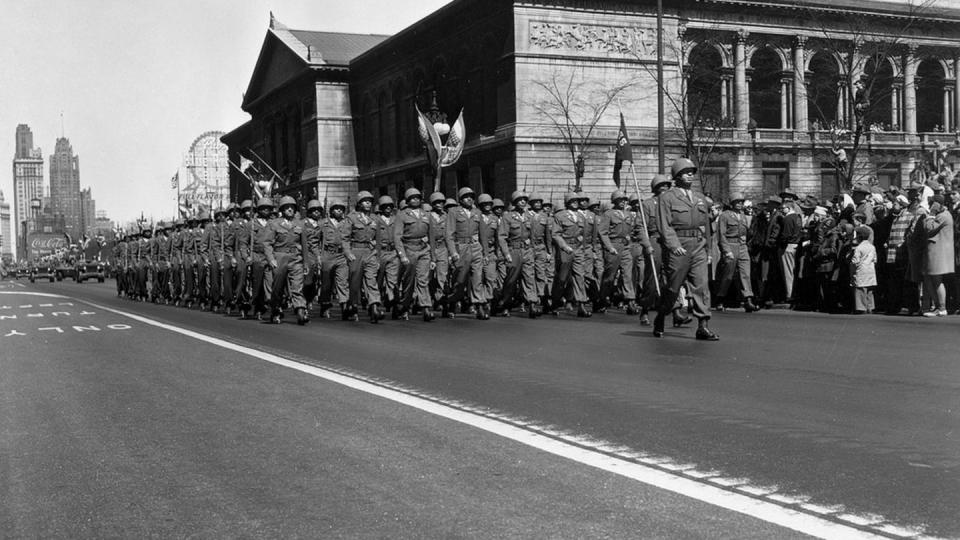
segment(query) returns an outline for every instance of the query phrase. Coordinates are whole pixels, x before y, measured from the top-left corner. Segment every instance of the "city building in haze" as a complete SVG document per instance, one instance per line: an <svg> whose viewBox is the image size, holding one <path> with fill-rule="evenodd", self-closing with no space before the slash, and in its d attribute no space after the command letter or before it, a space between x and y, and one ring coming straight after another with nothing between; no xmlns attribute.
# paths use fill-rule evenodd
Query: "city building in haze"
<svg viewBox="0 0 960 540"><path fill-rule="evenodd" d="M16 129L15 155L13 161L13 185L14 211L12 217L17 239L22 236L21 227L33 214L37 210L31 208L31 200L41 200L44 195L44 185L43 158L40 149L33 146L33 133L27 124L19 124ZM18 260L26 259L25 247L17 243L16 255Z"/></svg>
<svg viewBox="0 0 960 540"><path fill-rule="evenodd" d="M5 199L2 191L0 191L0 256L3 260L8 261L12 259L15 242L15 238L12 234L11 221L11 212L10 205Z"/></svg>
<svg viewBox="0 0 960 540"><path fill-rule="evenodd" d="M80 235L86 234L88 237L92 236L92 232L96 224L96 205L95 201L92 197L91 189L90 187L80 190Z"/></svg>
<svg viewBox="0 0 960 540"><path fill-rule="evenodd" d="M82 232L80 183L79 178L79 157L74 154L69 139L62 137L57 139L54 152L50 157L50 208L53 214L63 215L65 231L73 240L77 240Z"/></svg>

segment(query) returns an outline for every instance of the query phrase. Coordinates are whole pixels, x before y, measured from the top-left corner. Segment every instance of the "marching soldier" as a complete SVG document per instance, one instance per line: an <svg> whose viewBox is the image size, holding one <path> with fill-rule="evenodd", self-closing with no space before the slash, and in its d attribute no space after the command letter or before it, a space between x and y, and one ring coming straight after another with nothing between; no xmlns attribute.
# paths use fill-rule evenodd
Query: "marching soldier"
<svg viewBox="0 0 960 540"><path fill-rule="evenodd" d="M497 259L497 280L496 289L502 289L503 284L506 273L506 267L505 254L501 251L499 251ZM498 228L506 209L503 201L498 198L493 198L492 212L498 223Z"/></svg>
<svg viewBox="0 0 960 540"><path fill-rule="evenodd" d="M717 231L719 250L723 259L723 264L721 276L717 289L717 296L715 303L722 308L735 272L739 272L741 293L745 300L745 308L748 313L758 309L753 302L750 267L751 262L747 243L748 223L742 212L744 199L742 194L733 194L727 209L722 212L718 219Z"/></svg>
<svg viewBox="0 0 960 540"><path fill-rule="evenodd" d="M482 283L482 272L484 252L480 244L480 234L481 214L474 206L475 193L470 187L464 187L458 191L459 207L454 207L449 210L446 217L445 235L447 248L452 266L455 270L451 284L451 293L447 300L451 316L455 307L464 299L469 296L470 302L476 310L476 317L481 320L489 319L488 308L485 304Z"/></svg>
<svg viewBox="0 0 960 540"><path fill-rule="evenodd" d="M539 304L540 298L537 294L534 266L534 256L531 238L531 232L534 215L527 211L528 196L521 191L514 191L511 197L512 209L504 213L500 220L497 238L506 269L500 299L495 311L498 316L509 317L516 295L517 284L520 283L522 298L526 305L528 316L534 318L540 315L541 311Z"/></svg>
<svg viewBox="0 0 960 540"><path fill-rule="evenodd" d="M583 234L584 240L582 249L585 257L585 286L588 297L595 306L603 305L605 301L600 295L600 285L604 270L604 261L599 236L600 200L593 201L585 195L580 198L580 213L584 219L584 230Z"/></svg>
<svg viewBox="0 0 960 540"><path fill-rule="evenodd" d="M304 244L303 248L304 268L305 275L303 293L308 312L310 311L312 304L317 298L320 288L320 262L322 258L322 234L320 221L323 213L323 207L318 199L310 199L306 207L306 217L303 221L304 233Z"/></svg>
<svg viewBox="0 0 960 540"><path fill-rule="evenodd" d="M445 240L446 232L445 204L447 200L441 192L433 192L429 198L429 208L425 209L431 220L429 243L433 254L434 267L432 271L431 289L435 308L439 304L443 317L449 317L453 314L449 310L449 306L446 302L446 296L448 291L449 271L449 254Z"/></svg>
<svg viewBox="0 0 960 540"><path fill-rule="evenodd" d="M199 224L195 230L198 247L196 283L196 292L199 308L202 310L208 310L210 302L210 271L211 265L209 247L207 241L207 231L211 226L211 215L206 211L202 211L198 217Z"/></svg>
<svg viewBox="0 0 960 540"><path fill-rule="evenodd" d="M435 266L433 245L430 241L434 219L424 213L420 207L422 199L420 191L414 188L408 188L403 196L407 207L399 212L394 223L394 241L403 269L403 291L399 305L394 314L395 319L406 319L412 304L416 302L422 310L424 322L430 322L436 318L431 308L433 303L429 288L431 267Z"/></svg>
<svg viewBox="0 0 960 540"><path fill-rule="evenodd" d="M379 287L377 281L377 275L379 268L379 255L376 241L378 226L376 220L371 214L374 197L369 191L358 192L355 211L346 216L341 226L341 234L344 256L348 262L349 286L349 299L344 310L343 318L356 321L358 309L362 302L362 296L367 297L368 309L371 323L377 323L383 316Z"/></svg>
<svg viewBox="0 0 960 540"><path fill-rule="evenodd" d="M157 229L157 235L154 239L153 246L152 259L154 262L154 276L153 289L151 294L153 302L157 303L161 301L165 303L169 302L170 296L170 287L169 282L172 242L168 234L174 225L160 222Z"/></svg>
<svg viewBox="0 0 960 540"><path fill-rule="evenodd" d="M269 264L261 238L270 220L274 207L273 201L267 197L261 197L257 202L257 216L249 222L243 240L248 243L250 252L250 275L252 295L250 303L254 312L254 316L259 320L265 315L267 306L271 299L272 283L273 279L272 268ZM245 319L247 314L243 311L242 315Z"/></svg>
<svg viewBox="0 0 960 540"><path fill-rule="evenodd" d="M152 266L152 262L150 254L152 246L151 240L153 232L149 229L145 229L141 232L141 236L137 242L137 255L135 263L136 281L135 295L137 300L144 301L148 299L148 284L149 271Z"/></svg>
<svg viewBox="0 0 960 540"><path fill-rule="evenodd" d="M289 296L290 302L296 314L298 324L303 325L307 323L306 305L302 294L303 278L303 267L302 248L304 240L302 223L295 217L297 204L293 197L284 196L279 201L280 217L270 221L262 231L260 239L263 245L264 254L273 272L273 282L271 290L271 323L280 324L283 312L284 290Z"/></svg>
<svg viewBox="0 0 960 540"><path fill-rule="evenodd" d="M197 228L199 222L197 217L193 216L187 219L187 226L184 232L183 241L183 259L184 275L183 292L180 300L182 305L188 308L192 307L193 303L196 299L198 294L197 277L198 279L198 268L200 253L199 249L200 235Z"/></svg>
<svg viewBox="0 0 960 540"><path fill-rule="evenodd" d="M646 234L645 225L640 209L640 201L638 193L634 193L629 196L629 200L627 209L632 217L634 226L630 236L631 252L634 268L634 277L633 284L638 303L643 290L643 281L647 263L647 253L649 250L648 238ZM640 311L638 305L633 313L631 313L628 306L628 314L635 314Z"/></svg>
<svg viewBox="0 0 960 540"><path fill-rule="evenodd" d="M536 192L529 196L528 204L531 215L531 242L534 258L534 273L537 296L541 299L542 305L548 305L553 283L549 269L554 264L552 234L552 222L549 216L543 209L544 197Z"/></svg>
<svg viewBox="0 0 960 540"><path fill-rule="evenodd" d="M400 261L395 244L393 229L395 220L394 211L394 201L390 196L384 195L379 198L378 203L379 215L375 218L377 225L376 239L380 256L380 264L378 274L378 280L384 307L393 310L397 303L400 268Z"/></svg>
<svg viewBox="0 0 960 540"><path fill-rule="evenodd" d="M126 277L126 261L128 257L129 243L128 245L129 235L121 235L116 243L114 247L115 275L118 297L123 297L127 292L128 287Z"/></svg>
<svg viewBox="0 0 960 540"><path fill-rule="evenodd" d="M480 234L480 242L483 253L483 262L481 272L481 278L484 303L489 308L497 296L498 283L497 264L499 251L497 242L499 219L493 212L494 199L488 194L484 193L477 198L477 205L481 213Z"/></svg>
<svg viewBox="0 0 960 540"><path fill-rule="evenodd" d="M241 318L246 318L251 308L252 295L249 286L253 263L252 252L253 243L251 239L252 234L251 230L253 218L253 202L248 199L241 202L240 209L240 216L234 224L234 235L233 250L234 256L237 260L238 269L233 291L233 304L239 310Z"/></svg>
<svg viewBox="0 0 960 540"><path fill-rule="evenodd" d="M222 304L221 291L223 280L223 270L225 258L225 228L224 223L226 211L221 208L214 212L214 222L206 224L203 236L201 240L205 254L205 265L208 270L209 285L207 299L207 309L216 313Z"/></svg>
<svg viewBox="0 0 960 540"><path fill-rule="evenodd" d="M239 210L236 204L230 203L226 209L226 218L223 225L223 274L221 294L223 300L224 314L230 316L235 305L234 285L238 274L238 262L236 252L237 224L239 217Z"/></svg>
<svg viewBox="0 0 960 540"><path fill-rule="evenodd" d="M672 189L660 195L658 207L658 224L664 249L667 287L663 289L653 331L655 337L661 337L664 332L664 322L666 313L671 311L682 287L686 281L692 300L693 314L698 320L697 339L715 341L720 338L707 327L710 316L710 305L708 279L708 258L707 247L710 243L710 209L702 195L693 192L692 183L697 169L689 159L679 158L671 166L674 184Z"/></svg>
<svg viewBox="0 0 960 540"><path fill-rule="evenodd" d="M603 213L600 219L598 232L604 254L604 271L602 275L599 297L602 306L606 307L617 283L617 274L620 273L620 295L627 304L627 313L634 316L638 313L635 301L634 276L634 260L631 239L635 225L633 216L626 210L627 196L622 191L616 190L611 195L612 208Z"/></svg>
<svg viewBox="0 0 960 540"><path fill-rule="evenodd" d="M655 308L659 302L659 293L665 286L663 266L663 253L658 222L658 206L659 196L672 187L672 182L668 176L658 174L651 180L651 190L652 196L641 202L639 207L645 220L645 230L649 243L646 247L649 257L645 264L642 287L640 325L650 325L648 316L649 311ZM673 312L674 322L682 321L686 319L678 314L678 310L674 308Z"/></svg>
<svg viewBox="0 0 960 540"><path fill-rule="evenodd" d="M135 299L137 292L137 279L136 264L138 257L139 233L133 233L129 235L127 255L124 266L124 270L126 277L127 288L126 293L128 299Z"/></svg>
<svg viewBox="0 0 960 540"><path fill-rule="evenodd" d="M585 288L584 276L586 272L583 247L584 218L579 211L580 205L580 194L569 192L564 196L565 209L554 215L554 231L552 237L558 251L556 276L552 293L552 307L557 310L564 305L564 298L577 304L577 317L589 317L593 314L585 307L588 300Z"/></svg>
<svg viewBox="0 0 960 540"><path fill-rule="evenodd" d="M334 297L341 308L341 312L346 311L346 304L348 300L348 270L347 261L344 256L341 232L341 225L346 207L342 202L334 202L330 207L328 216L320 222L321 236L321 290L320 294L321 312L321 317L329 319Z"/></svg>

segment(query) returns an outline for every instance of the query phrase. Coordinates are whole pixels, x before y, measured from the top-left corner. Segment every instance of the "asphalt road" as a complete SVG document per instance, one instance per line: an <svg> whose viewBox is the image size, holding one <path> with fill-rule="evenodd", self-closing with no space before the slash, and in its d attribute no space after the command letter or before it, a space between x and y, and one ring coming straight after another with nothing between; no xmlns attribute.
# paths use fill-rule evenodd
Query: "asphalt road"
<svg viewBox="0 0 960 540"><path fill-rule="evenodd" d="M648 464L835 521L897 536L960 536L960 447L957 443L960 399L960 316L940 319L870 316L828 316L777 311L717 314L713 327L723 337L719 343L696 342L690 330L671 330L660 340L622 314L577 318L385 322L377 326L331 320L274 326L210 314L116 299L111 285L60 283L2 289L74 296L77 304L63 333L38 330L40 322L1 295L0 316L20 310L21 318L0 320L3 457L12 466L0 468L8 494L0 514L0 527L30 536L125 536L129 533L213 536L564 537L788 537L791 531L521 446L491 435L163 330L102 308L117 309L302 362L369 379L605 452L625 452ZM14 324L26 335L5 337Z"/></svg>

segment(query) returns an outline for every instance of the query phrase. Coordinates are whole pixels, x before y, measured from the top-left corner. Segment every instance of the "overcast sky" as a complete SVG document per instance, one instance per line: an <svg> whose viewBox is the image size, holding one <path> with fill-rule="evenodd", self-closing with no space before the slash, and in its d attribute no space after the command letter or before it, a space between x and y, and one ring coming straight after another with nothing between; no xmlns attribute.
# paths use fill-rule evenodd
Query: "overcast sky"
<svg viewBox="0 0 960 540"><path fill-rule="evenodd" d="M44 151L45 184L49 185L49 156L61 131L61 110L63 114L63 132L80 158L80 187L91 187L98 210L106 210L111 219L131 220L142 211L161 220L175 215L175 197L169 181L192 141L206 130L230 131L250 118L239 107L268 27L270 10L283 23L294 29L393 34L446 4L447 0L134 0L41 0L33 1L3 2L3 30L0 34L0 162L0 190L13 206L12 173L16 125L26 123L33 129L34 144Z"/></svg>

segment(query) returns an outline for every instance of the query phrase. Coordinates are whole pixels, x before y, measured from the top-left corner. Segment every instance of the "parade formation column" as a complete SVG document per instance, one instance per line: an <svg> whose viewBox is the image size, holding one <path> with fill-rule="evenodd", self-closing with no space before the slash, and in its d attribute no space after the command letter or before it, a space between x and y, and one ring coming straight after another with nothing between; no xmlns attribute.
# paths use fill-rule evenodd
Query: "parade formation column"
<svg viewBox="0 0 960 540"><path fill-rule="evenodd" d="M808 110L807 91L805 81L805 46L807 38L803 36L797 36L794 43L794 75L793 79L794 101L794 129L801 132L806 132L808 129Z"/></svg>
<svg viewBox="0 0 960 540"><path fill-rule="evenodd" d="M746 51L745 49L748 33L744 31L740 31L735 36L734 59L735 63L734 70L734 90L736 98L736 127L739 129L747 129L749 122L749 90L746 79Z"/></svg>

